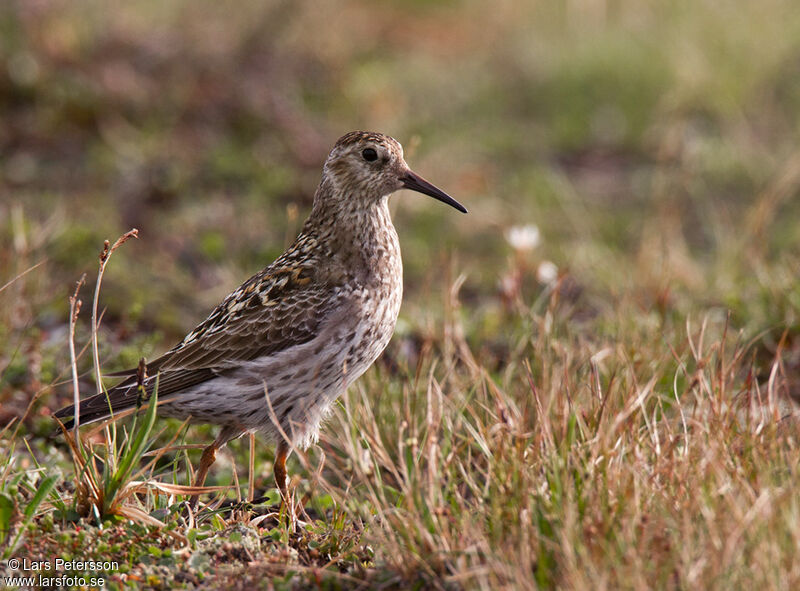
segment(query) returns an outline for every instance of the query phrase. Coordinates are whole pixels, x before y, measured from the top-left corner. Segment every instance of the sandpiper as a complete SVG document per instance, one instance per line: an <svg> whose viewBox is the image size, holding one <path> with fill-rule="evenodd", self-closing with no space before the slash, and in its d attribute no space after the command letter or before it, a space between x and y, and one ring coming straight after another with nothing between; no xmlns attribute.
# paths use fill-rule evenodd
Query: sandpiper
<svg viewBox="0 0 800 591"><path fill-rule="evenodd" d="M314 198L312 210L296 240L278 259L238 287L177 345L148 365L144 386L151 392L158 376L159 415L214 424L223 427L213 443L204 450L194 483L202 485L218 450L231 440L256 431L277 443L274 473L278 489L286 497L286 460L293 446L304 448L317 439L320 424L334 401L373 363L387 345L394 331L402 296L402 265L398 238L388 209L388 195L404 188L426 194L466 213L464 206L410 170L403 157L402 147L395 139L379 133L354 131L339 138L325 161L322 178ZM137 370L119 373L129 377L114 387L80 402L81 425L130 412L137 406ZM59 418L74 417L74 406L67 406L54 415Z"/></svg>

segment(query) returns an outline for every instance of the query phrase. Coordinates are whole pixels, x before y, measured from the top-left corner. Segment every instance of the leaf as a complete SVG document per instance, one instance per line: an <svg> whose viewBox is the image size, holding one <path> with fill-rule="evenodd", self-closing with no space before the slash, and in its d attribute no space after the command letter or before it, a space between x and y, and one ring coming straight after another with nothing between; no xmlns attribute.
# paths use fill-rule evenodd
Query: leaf
<svg viewBox="0 0 800 591"><path fill-rule="evenodd" d="M19 544L23 535L34 516L36 510L42 502L50 493L58 480L58 476L53 475L43 479L33 497L25 508L24 513L25 518L20 526L14 539L4 551L1 557L6 558L12 555ZM0 500L0 505L6 505L4 501ZM5 510L0 506L0 511Z"/></svg>
<svg viewBox="0 0 800 591"><path fill-rule="evenodd" d="M13 499L5 492L0 492L0 543L4 542L11 528L11 523L15 510L15 504Z"/></svg>
<svg viewBox="0 0 800 591"><path fill-rule="evenodd" d="M24 512L26 519L26 524L33 516L35 511L42 502L49 494L54 487L58 480L58 476L52 475L43 479L33 497L26 507Z"/></svg>
<svg viewBox="0 0 800 591"><path fill-rule="evenodd" d="M123 446L122 456L119 460L116 470L110 478L107 485L106 496L108 502L106 509L112 507L119 491L131 475L135 467L142 458L147 446L148 438L155 422L157 407L158 376L155 387L148 402L148 406L143 423L132 432L133 440L129 439Z"/></svg>

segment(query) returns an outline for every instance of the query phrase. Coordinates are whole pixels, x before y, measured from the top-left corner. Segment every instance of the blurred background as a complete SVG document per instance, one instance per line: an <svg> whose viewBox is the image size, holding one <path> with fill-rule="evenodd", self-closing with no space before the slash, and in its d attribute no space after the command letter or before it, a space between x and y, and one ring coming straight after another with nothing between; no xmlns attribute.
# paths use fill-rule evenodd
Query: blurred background
<svg viewBox="0 0 800 591"><path fill-rule="evenodd" d="M487 367L502 368L508 330L526 330L512 320L515 311L532 307L556 284L576 332L610 338L628 321L683 325L688 317L731 314L733 324L750 336L763 335L767 354L783 333L798 334L800 131L800 12L792 0L710 1L573 0L557 2L422 0L221 2L217 0L131 1L10 0L0 3L0 286L38 265L1 292L0 398L7 414L18 415L41 386L65 377L67 298L82 273L89 272L83 299L88 302L101 244L136 226L140 238L121 247L110 265L101 302L106 308L103 353L110 371L162 351L200 321L227 292L275 258L294 237L308 211L326 153L339 136L355 128L386 132L403 143L410 166L470 208L467 217L408 191L393 196L392 205L404 255L406 298L390 356L413 358L413 346L438 331L447 295L456 284L468 340ZM78 340L87 338L85 310Z"/></svg>

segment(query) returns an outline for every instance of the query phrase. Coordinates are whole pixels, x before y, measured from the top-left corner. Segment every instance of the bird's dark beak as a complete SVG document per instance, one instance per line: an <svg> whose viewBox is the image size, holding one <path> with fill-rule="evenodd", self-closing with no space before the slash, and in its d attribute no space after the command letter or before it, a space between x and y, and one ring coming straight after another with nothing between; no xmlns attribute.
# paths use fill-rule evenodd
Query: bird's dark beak
<svg viewBox="0 0 800 591"><path fill-rule="evenodd" d="M403 187L430 196L447 204L464 213L467 213L467 209L454 199L418 175L409 170L398 179L402 182Z"/></svg>

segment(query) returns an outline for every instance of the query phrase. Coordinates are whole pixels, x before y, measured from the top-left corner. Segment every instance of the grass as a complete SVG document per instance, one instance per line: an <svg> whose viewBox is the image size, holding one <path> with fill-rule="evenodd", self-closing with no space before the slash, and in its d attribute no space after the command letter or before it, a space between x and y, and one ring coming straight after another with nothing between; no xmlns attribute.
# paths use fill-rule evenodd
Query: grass
<svg viewBox="0 0 800 591"><path fill-rule="evenodd" d="M367 588L792 589L800 583L797 481L800 380L800 274L797 127L800 14L788 0L762 3L565 2L561 3L388 2L325 7L272 3L232 10L212 2L131 3L112 13L88 3L2 6L0 15L0 267L0 550L4 558L112 560L108 587ZM471 215L458 217L419 196L399 194L391 201L404 255L405 297L395 337L383 357L340 399L316 446L289 459L307 524L293 531L276 513L271 446L257 443L253 486L267 501L247 507L250 446L237 440L222 452L209 477L208 508L191 518L182 507L199 449L215 432L141 414L73 440L58 431L50 413L96 387L96 373L126 369L172 345L233 287L277 256L300 227L329 144L350 128L378 128L402 140L411 166L466 204ZM77 278L93 269L99 246L133 226L141 236L114 253L95 312L78 315L71 339L69 299ZM90 279L82 293L99 291L100 281Z"/></svg>

